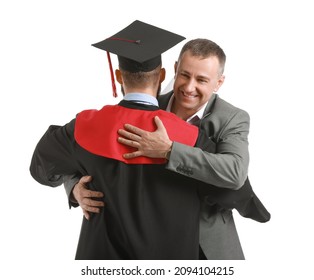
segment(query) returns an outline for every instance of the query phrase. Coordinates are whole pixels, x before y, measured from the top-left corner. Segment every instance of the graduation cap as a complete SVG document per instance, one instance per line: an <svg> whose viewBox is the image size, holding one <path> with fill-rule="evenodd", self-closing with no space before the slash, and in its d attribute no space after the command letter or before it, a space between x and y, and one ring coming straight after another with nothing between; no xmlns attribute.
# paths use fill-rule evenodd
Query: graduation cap
<svg viewBox="0 0 314 280"><path fill-rule="evenodd" d="M129 72L147 72L151 71L161 64L161 54L185 39L186 38L171 32L137 20L136 20L124 29L112 36L91 46L107 51L107 54L110 70L113 90L115 98L117 96L116 91L112 66L109 52L118 55L119 67L122 69Z"/></svg>

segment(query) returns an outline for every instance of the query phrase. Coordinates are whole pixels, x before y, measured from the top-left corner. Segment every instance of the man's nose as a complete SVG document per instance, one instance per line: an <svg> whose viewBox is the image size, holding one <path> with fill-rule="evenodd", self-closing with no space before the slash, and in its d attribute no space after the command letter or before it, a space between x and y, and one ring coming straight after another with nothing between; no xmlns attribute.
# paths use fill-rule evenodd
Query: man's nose
<svg viewBox="0 0 314 280"><path fill-rule="evenodd" d="M196 84L194 79L190 79L187 81L186 82L184 86L185 91L188 92L193 92L195 90Z"/></svg>

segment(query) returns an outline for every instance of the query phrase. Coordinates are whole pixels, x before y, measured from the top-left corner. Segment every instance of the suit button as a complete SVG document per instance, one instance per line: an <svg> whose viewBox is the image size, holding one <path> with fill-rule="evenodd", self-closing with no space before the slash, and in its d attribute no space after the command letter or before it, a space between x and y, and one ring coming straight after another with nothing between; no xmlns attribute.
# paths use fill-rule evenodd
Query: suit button
<svg viewBox="0 0 314 280"><path fill-rule="evenodd" d="M176 171L181 172L182 172L182 168L180 166L176 168Z"/></svg>

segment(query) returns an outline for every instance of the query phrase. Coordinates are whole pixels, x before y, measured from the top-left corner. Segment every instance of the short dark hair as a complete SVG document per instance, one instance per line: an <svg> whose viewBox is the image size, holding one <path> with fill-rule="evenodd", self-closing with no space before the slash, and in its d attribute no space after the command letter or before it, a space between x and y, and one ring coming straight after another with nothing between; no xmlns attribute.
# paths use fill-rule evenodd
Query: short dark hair
<svg viewBox="0 0 314 280"><path fill-rule="evenodd" d="M148 72L137 72L133 73L128 71L126 71L120 68L121 73L123 77L124 81L125 84L132 87L144 87L148 86L152 84L157 84L159 81L159 76L161 68L161 65L159 66L153 70Z"/></svg>
<svg viewBox="0 0 314 280"><path fill-rule="evenodd" d="M191 56L195 56L203 58L207 58L211 56L216 56L218 59L220 66L220 74L223 74L226 60L226 56L224 52L220 46L214 42L210 40L206 39L202 39L198 38L198 39L191 40L186 43L181 50L178 60L179 62L184 52L189 51L193 55Z"/></svg>

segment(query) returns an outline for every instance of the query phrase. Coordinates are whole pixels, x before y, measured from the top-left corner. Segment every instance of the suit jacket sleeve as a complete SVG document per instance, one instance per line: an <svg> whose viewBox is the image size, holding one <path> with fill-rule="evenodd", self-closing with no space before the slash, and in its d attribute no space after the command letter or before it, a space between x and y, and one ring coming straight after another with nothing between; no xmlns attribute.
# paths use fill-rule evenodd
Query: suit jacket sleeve
<svg viewBox="0 0 314 280"><path fill-rule="evenodd" d="M225 110L220 110L213 113L203 120L202 128L205 127L205 129L217 145L215 154L209 153L199 148L189 147L180 143L173 143L171 154L167 167L170 171L178 172L182 174L215 186L232 189L238 189L243 185L247 177L249 160L248 143L248 137L250 120L248 115L245 111L232 107ZM184 171L189 169L189 173Z"/></svg>
<svg viewBox="0 0 314 280"><path fill-rule="evenodd" d="M78 203L73 201L71 198L72 191L74 187L79 181L82 176L82 175L77 174L74 174L70 175L64 175L63 177L64 189L65 187L66 194L68 198L69 208L74 207L78 207L79 205Z"/></svg>

